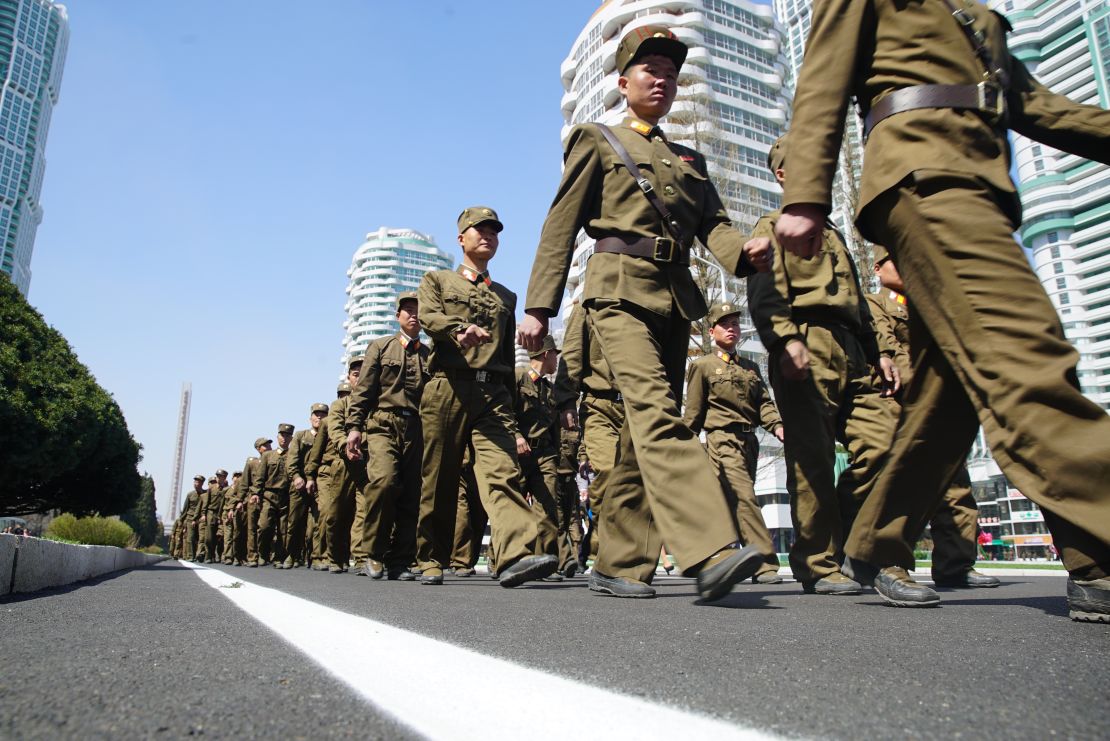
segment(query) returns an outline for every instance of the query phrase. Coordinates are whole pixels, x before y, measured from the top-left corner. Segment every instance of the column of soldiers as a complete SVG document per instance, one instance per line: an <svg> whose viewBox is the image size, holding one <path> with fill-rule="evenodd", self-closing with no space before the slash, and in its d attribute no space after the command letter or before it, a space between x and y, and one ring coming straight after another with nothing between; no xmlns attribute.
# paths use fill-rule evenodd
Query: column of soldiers
<svg viewBox="0 0 1110 741"><path fill-rule="evenodd" d="M460 268L426 274L418 294L400 297L401 333L376 343L357 361L301 463L287 462L292 426L279 426L277 451L263 438L235 484L206 497L201 476L187 499L175 540L182 557L211 557L220 540L210 535L211 512L222 512L232 542L246 540L246 563L321 564L329 570L442 585L446 568L470 577L486 521L490 526L490 570L504 587L574 575L590 557L589 589L618 598L649 598L664 543L705 602L722 598L741 582L780 583L778 556L754 495L759 426L784 444L794 539L788 559L803 592L837 597L872 587L889 603L910 608L937 605L938 593L913 579L913 546L929 523L937 549L933 577L940 587L993 587L999 582L974 570L975 509L962 461L980 424L1007 476L1042 508L1070 576L1066 590L1073 619L1110 622L1110 418L1078 392L1073 351L1047 298L1012 237L1021 213L1008 173L1007 126L1066 151L1110 162L1110 113L1050 93L1005 48L1006 20L969 0L901 4L880 0L827 0L816 5L789 138L777 141L767 164L785 192L783 209L764 216L747 239L732 226L700 152L669 142L658 124L671 108L688 48L663 26L640 27L622 37L615 56L628 115L619 126L577 125L567 137L563 177L541 232L520 328L515 324L516 296L489 276L503 224L489 207L468 207L459 217ZM854 95L866 117L868 135L858 225L880 249L874 267L886 293L869 299L842 237L826 218L846 107ZM708 308L690 273L690 247L698 238L728 271L748 279L749 311L767 353L772 399L758 366L738 354L740 307L727 303ZM561 368L547 325L559 309L578 233L594 239L582 297L569 318ZM305 532L306 498L281 527L291 487L316 499L318 538ZM688 364L692 322L709 313L710 353ZM575 473L590 477L586 542L576 528ZM514 371L513 335L530 353L530 367ZM848 468L836 476L836 445L848 452ZM432 340L431 353L417 339L421 324Z"/></svg>

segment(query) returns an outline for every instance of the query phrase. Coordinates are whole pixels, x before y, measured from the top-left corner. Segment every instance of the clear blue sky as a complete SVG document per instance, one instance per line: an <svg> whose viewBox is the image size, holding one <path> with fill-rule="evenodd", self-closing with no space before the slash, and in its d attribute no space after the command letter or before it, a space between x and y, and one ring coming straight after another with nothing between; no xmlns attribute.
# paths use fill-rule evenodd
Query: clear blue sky
<svg viewBox="0 0 1110 741"><path fill-rule="evenodd" d="M561 171L559 66L597 4L597 0L442 2L228 0L115 1L69 3L71 38L59 102L51 124L42 202L45 212L34 250L30 300L69 341L103 386L114 394L145 454L140 467L156 479L160 516L168 506L177 411L182 381L192 382L193 398L185 475L240 469L256 436L273 436L279 421L305 425L311 402L332 400L340 367L345 271L365 233L383 225L414 228L433 235L441 247L457 255L455 217L465 205L489 204L498 210L506 227L492 274L522 295L539 231Z"/></svg>

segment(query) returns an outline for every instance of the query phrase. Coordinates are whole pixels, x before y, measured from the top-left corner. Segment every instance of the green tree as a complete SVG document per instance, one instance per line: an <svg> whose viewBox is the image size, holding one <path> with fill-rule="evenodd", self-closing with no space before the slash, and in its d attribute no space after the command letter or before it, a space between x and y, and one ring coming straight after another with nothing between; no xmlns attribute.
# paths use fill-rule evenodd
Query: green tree
<svg viewBox="0 0 1110 741"><path fill-rule="evenodd" d="M161 529L156 510L155 489L154 481L148 473L144 473L140 480L140 496L134 507L127 512L121 515L121 519L131 526L138 538L138 547L145 547L155 544Z"/></svg>
<svg viewBox="0 0 1110 741"><path fill-rule="evenodd" d="M28 304L6 275L0 274L0 475L0 515L16 515L58 509L81 515L88 514L114 515L128 511L140 496L140 478L136 469L141 448L130 433L118 404L96 381L59 332L48 326L40 314Z"/></svg>

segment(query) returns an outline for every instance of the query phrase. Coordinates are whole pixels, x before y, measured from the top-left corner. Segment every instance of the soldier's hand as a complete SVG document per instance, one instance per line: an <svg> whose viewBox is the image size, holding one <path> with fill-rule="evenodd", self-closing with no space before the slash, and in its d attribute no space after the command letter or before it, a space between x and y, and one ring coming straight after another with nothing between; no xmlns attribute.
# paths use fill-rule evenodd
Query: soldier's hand
<svg viewBox="0 0 1110 741"><path fill-rule="evenodd" d="M885 355L881 355L879 361L879 378L881 385L880 397L893 397L901 388L900 374L897 367L892 359Z"/></svg>
<svg viewBox="0 0 1110 741"><path fill-rule="evenodd" d="M236 505L236 510L238 511L242 511L244 507L243 503L241 502L237 502Z"/></svg>
<svg viewBox="0 0 1110 741"><path fill-rule="evenodd" d="M793 204L784 208L782 214L775 225L775 236L784 249L802 258L810 258L817 254L821 249L826 209L816 204Z"/></svg>
<svg viewBox="0 0 1110 741"><path fill-rule="evenodd" d="M780 442L784 442L784 429L781 425L776 428L773 434Z"/></svg>
<svg viewBox="0 0 1110 741"><path fill-rule="evenodd" d="M750 264L759 272L769 272L773 265L773 257L774 253L773 246L769 238L762 237L749 239L743 246L743 251L744 255Z"/></svg>
<svg viewBox="0 0 1110 741"><path fill-rule="evenodd" d="M548 318L544 312L535 310L528 310L518 328L517 335L517 343L529 351L540 350L544 338L548 333Z"/></svg>
<svg viewBox="0 0 1110 741"><path fill-rule="evenodd" d="M801 340L793 339L788 342L780 359L780 368L783 374L788 380L797 381L804 380L809 374L810 358L807 347Z"/></svg>
<svg viewBox="0 0 1110 741"><path fill-rule="evenodd" d="M306 484L306 490L311 494L315 494L318 488L316 480L312 478L309 478Z"/></svg>
<svg viewBox="0 0 1110 741"><path fill-rule="evenodd" d="M295 475L291 483L296 490L299 491L303 490L305 487L305 480L298 475Z"/></svg>
<svg viewBox="0 0 1110 741"><path fill-rule="evenodd" d="M346 445L346 454L349 460L356 461L362 458L361 448L362 440L362 434L358 429L353 429L348 433Z"/></svg>
<svg viewBox="0 0 1110 741"><path fill-rule="evenodd" d="M456 337L459 344L463 349L469 349L492 341L491 335L484 329L471 323L464 331L457 333Z"/></svg>
<svg viewBox="0 0 1110 741"><path fill-rule="evenodd" d="M526 439L518 436L516 439L516 449L519 456L526 456L531 455L531 449Z"/></svg>
<svg viewBox="0 0 1110 741"><path fill-rule="evenodd" d="M249 498L248 502L251 504L258 504L260 500L258 495L251 495Z"/></svg>
<svg viewBox="0 0 1110 741"><path fill-rule="evenodd" d="M565 409L560 413L560 418L563 429L568 430L574 430L578 429L579 422L578 411L573 407Z"/></svg>

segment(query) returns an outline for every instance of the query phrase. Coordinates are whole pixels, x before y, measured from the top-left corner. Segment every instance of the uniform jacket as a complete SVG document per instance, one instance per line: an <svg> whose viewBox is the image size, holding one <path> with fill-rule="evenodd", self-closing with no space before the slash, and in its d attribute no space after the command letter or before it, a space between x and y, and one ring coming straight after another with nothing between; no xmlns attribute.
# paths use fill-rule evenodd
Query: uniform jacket
<svg viewBox="0 0 1110 741"><path fill-rule="evenodd" d="M252 478L250 494L276 501L288 493L289 481L286 469L287 451L280 448L266 451L262 454L258 467L257 476Z"/></svg>
<svg viewBox="0 0 1110 741"><path fill-rule="evenodd" d="M852 258L838 232L831 227L825 229L821 251L814 258L804 259L782 249L774 236L774 226L782 212L776 211L761 218L752 232L752 237L768 237L775 247L775 265L773 271L750 276L747 281L749 309L762 343L774 355L791 339L806 339L797 325L835 321L854 331L870 363L877 364L879 353L869 309Z"/></svg>
<svg viewBox="0 0 1110 741"><path fill-rule="evenodd" d="M908 384L912 376L909 353L909 313L904 296L885 288L876 293L867 295L873 318L880 351L892 357L899 372L903 389Z"/></svg>
<svg viewBox="0 0 1110 741"><path fill-rule="evenodd" d="M688 368L684 421L695 433L724 429L737 424L760 426L772 433L782 424L777 409L768 393L757 364L741 356L716 351L696 359Z"/></svg>
<svg viewBox="0 0 1110 741"><path fill-rule="evenodd" d="M530 441L542 439L551 451L558 450L559 444L557 417L553 385L544 377L534 373L531 368L517 367L515 373L517 386L516 401L514 411L520 435Z"/></svg>
<svg viewBox="0 0 1110 741"><path fill-rule="evenodd" d="M526 308L543 310L554 316L560 306L577 234L581 228L593 239L620 237L630 241L645 237L671 238L664 223L595 124L574 126L567 138L562 179L542 230L528 288ZM705 158L694 150L664 140L659 129L631 117L612 130L673 215L683 227L688 248L696 237L708 247L727 270L743 276L753 271L741 253L745 238L733 228L718 194L707 174ZM666 317L675 305L682 316L692 320L705 315L707 308L687 266L675 263L664 263L624 254L596 253L589 258L583 301L599 298L624 300Z"/></svg>
<svg viewBox="0 0 1110 741"><path fill-rule="evenodd" d="M941 0L816 0L803 64L795 96L789 159L805 165L792 168L785 186L784 205L806 203L829 206L849 96L857 96L864 113L892 90L923 84L979 84L984 71L966 36ZM1007 213L1016 226L1020 221L1020 204L1009 176L1010 158L1006 133L974 111L939 108L902 112L879 122L866 142L859 203L860 214L878 196L915 172L959 173L977 177L1007 196ZM975 1L966 4L996 61L1009 73L1009 128L1052 147L1104 162L1110 161L1110 112L1076 103L1043 87L1008 51L1002 18Z"/></svg>
<svg viewBox="0 0 1110 741"><path fill-rule="evenodd" d="M198 519L201 513L200 503L202 493L195 492L195 489L191 489L187 494L185 503L182 510L182 517L186 522L191 523Z"/></svg>
<svg viewBox="0 0 1110 741"><path fill-rule="evenodd" d="M311 426L295 431L292 437L289 449L286 456L286 470L289 482L292 484L293 479L298 476L303 479L307 479L305 472L305 464L314 441L319 433L314 434Z"/></svg>
<svg viewBox="0 0 1110 741"><path fill-rule="evenodd" d="M403 409L418 413L422 391L430 375L429 365L431 350L420 340L402 340L401 333L373 340L366 351L366 355L357 384L351 394L345 425L346 430L363 430L368 416L376 409Z"/></svg>

